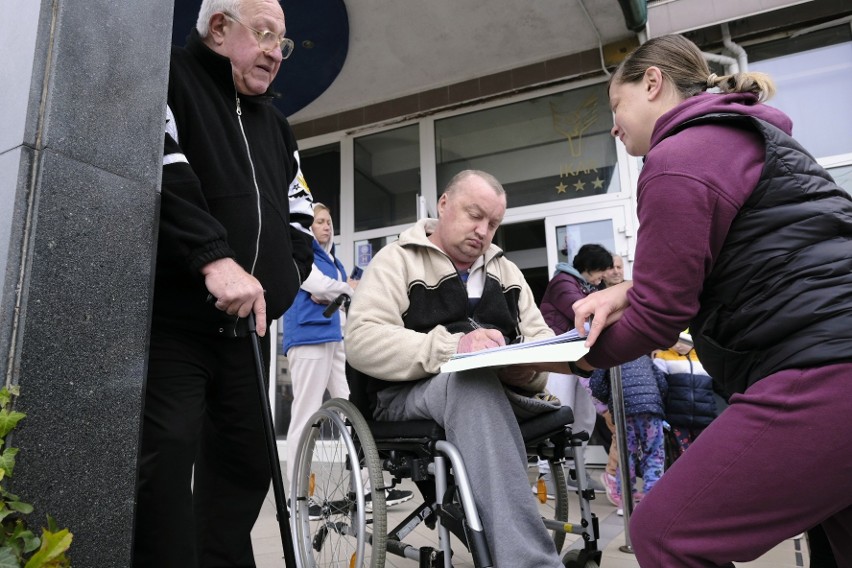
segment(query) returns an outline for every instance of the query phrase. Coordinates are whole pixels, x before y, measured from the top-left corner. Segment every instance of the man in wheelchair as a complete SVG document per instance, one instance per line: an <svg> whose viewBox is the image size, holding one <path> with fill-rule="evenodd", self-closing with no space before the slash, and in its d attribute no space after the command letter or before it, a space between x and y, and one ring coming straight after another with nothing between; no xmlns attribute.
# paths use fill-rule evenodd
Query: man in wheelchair
<svg viewBox="0 0 852 568"><path fill-rule="evenodd" d="M433 420L443 427L448 441L457 447L463 458L495 566L518 568L562 567L562 563L530 492L527 470L527 455L518 422L520 408L526 414L554 410L553 404L535 396L543 391L548 375L526 366L474 370L461 373L440 373L440 366L458 352L468 352L553 335L536 306L533 295L519 268L504 257L492 240L506 210L506 195L500 183L490 174L469 169L453 177L438 202L439 219L423 219L372 258L349 309L346 331L347 359L354 368L371 376L368 389L374 418L382 421Z"/></svg>

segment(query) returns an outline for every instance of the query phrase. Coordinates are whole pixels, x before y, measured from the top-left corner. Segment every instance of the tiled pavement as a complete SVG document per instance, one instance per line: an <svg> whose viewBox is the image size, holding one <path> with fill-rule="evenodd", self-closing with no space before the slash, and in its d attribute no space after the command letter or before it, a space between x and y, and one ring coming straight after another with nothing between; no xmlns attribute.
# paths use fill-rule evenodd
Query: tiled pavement
<svg viewBox="0 0 852 568"><path fill-rule="evenodd" d="M616 509L600 494L592 503L592 510L598 516L601 534L601 545L604 549L601 568L638 568L639 564L633 555L619 550L624 544L624 519L616 514ZM282 547L275 512L274 496L270 491L252 534L257 568L283 568ZM745 563L737 563L737 568L796 568L809 566L804 540L792 539L784 542L757 560ZM416 502L416 495L414 500L388 509L388 525L393 526L412 510ZM472 568L473 564L463 545L454 546L454 559L453 564L455 568ZM416 562L388 555L386 567L416 567ZM414 534L426 541L434 542L432 531L423 527L418 527ZM570 520L579 520L578 507L571 501ZM567 535L565 549L579 537L575 535ZM416 490L407 480L400 488ZM406 540L416 545L418 541L410 536Z"/></svg>

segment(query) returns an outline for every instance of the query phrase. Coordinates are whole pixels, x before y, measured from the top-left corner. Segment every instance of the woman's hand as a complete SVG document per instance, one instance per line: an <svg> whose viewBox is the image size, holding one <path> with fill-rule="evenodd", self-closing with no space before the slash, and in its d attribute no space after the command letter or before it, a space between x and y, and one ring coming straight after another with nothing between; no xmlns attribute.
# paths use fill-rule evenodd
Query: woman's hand
<svg viewBox="0 0 852 568"><path fill-rule="evenodd" d="M586 297L575 302L572 307L575 313L575 325L581 337L585 336L585 323L591 317L590 329L584 346L591 347L604 329L620 319L629 305L627 293L632 287L632 281L626 281L619 284L591 294Z"/></svg>

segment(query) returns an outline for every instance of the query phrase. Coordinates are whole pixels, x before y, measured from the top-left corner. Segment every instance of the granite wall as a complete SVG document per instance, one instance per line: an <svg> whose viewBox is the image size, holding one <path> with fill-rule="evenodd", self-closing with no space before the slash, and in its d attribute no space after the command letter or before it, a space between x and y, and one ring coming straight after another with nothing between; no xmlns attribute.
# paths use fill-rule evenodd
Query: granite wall
<svg viewBox="0 0 852 568"><path fill-rule="evenodd" d="M11 489L36 507L29 520L36 530L49 514L75 535L69 555L75 568L128 567L130 560L137 448L147 345L169 47L173 8L172 0L136 2L47 0L5 0L0 25L0 241L0 364L6 384L19 384L21 392L16 408L28 414L15 433L13 444L20 448Z"/></svg>

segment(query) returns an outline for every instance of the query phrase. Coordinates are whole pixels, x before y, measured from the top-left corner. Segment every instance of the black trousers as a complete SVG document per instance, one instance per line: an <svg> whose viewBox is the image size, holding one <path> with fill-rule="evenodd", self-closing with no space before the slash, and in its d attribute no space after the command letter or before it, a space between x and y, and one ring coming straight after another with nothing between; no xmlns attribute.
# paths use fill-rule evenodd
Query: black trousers
<svg viewBox="0 0 852 568"><path fill-rule="evenodd" d="M133 566L137 568L255 567L250 534L268 490L271 479L264 435L256 370L250 338L201 337L176 331L152 328L140 451ZM262 338L264 360L269 360L269 338Z"/></svg>

